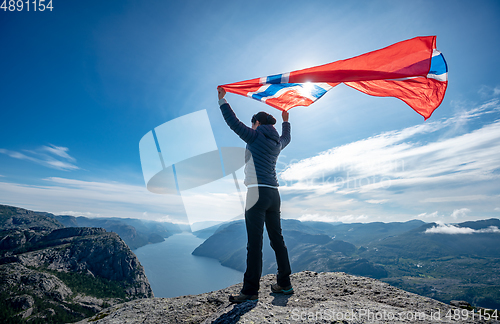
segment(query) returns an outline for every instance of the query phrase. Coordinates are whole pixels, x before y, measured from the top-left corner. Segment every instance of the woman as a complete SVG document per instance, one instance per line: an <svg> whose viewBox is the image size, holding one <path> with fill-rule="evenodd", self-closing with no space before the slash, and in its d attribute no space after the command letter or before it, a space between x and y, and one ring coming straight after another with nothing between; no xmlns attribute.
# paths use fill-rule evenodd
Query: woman
<svg viewBox="0 0 500 324"><path fill-rule="evenodd" d="M259 283L262 271L262 255L263 231L265 223L271 246L275 252L278 267L277 282L271 286L271 291L277 293L292 294L293 290L290 280L291 270L286 246L283 239L280 221L280 204L281 204L275 167L278 156L281 150L287 146L291 139L290 134L289 113L283 110L282 133L281 137L273 126L277 121L273 116L264 112L259 112L252 117L252 127L247 127L238 119L224 97L226 93L222 87L218 87L219 104L223 116L227 124L241 139L247 143L245 158L245 185L248 187L245 212L245 221L247 232L247 267L244 277L243 287L239 295L231 295L228 299L236 304L250 300L257 301L258 297Z"/></svg>

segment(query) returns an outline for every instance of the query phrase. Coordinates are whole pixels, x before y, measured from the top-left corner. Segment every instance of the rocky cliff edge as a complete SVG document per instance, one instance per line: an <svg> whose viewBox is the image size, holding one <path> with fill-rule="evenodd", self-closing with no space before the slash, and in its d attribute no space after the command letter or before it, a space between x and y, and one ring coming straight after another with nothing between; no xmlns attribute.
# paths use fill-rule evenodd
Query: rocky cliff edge
<svg viewBox="0 0 500 324"><path fill-rule="evenodd" d="M229 304L228 295L232 293L238 293L241 288L239 284L220 290L198 295L191 295L173 298L153 298L137 300L113 306L102 311L93 317L83 320L78 324L89 323L109 324L114 323L231 323L455 323L476 323L487 322L485 318L479 318L478 314L448 305L432 299L404 291L374 279L350 275L339 272L329 272L319 273L307 271L292 274L295 295L287 295L270 293L270 286L275 280L275 275L267 275L261 278L259 302L247 302L237 305ZM490 319L489 323L497 322Z"/></svg>

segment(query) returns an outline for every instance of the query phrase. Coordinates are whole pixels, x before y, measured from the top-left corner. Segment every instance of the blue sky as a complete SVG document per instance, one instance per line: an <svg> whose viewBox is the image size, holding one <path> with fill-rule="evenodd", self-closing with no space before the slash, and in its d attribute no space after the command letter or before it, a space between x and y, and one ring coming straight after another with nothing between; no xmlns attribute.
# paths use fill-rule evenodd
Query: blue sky
<svg viewBox="0 0 500 324"><path fill-rule="evenodd" d="M217 103L216 85L291 71L351 57L418 36L437 35L437 46L449 65L449 86L443 103L427 122L398 99L370 97L340 84L310 107L296 107L291 110L292 142L281 154L279 166L284 218L353 222L421 220L451 222L500 216L499 155L500 80L499 75L500 3L496 1L295 1L89 1L81 2L53 0L53 12L0 12L0 59L3 64L0 79L0 203L60 214L131 217L164 220L183 220L185 212L181 198L154 194L146 191L139 153L139 140L157 125L206 108L217 146L244 146L223 122ZM254 112L265 110L280 118L277 110L250 99L230 94L226 97L241 120L248 124ZM196 140L196 134L178 134L180 138ZM223 203L212 199L214 207Z"/></svg>

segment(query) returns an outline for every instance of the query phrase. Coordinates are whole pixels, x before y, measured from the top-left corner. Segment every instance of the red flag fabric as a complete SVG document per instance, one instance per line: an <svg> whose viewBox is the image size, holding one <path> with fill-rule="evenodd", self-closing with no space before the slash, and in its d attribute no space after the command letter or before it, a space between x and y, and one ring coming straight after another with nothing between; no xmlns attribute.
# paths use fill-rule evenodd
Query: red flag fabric
<svg viewBox="0 0 500 324"><path fill-rule="evenodd" d="M443 56L436 48L436 36L425 36L403 41L378 50L348 59L337 61L327 64L291 72L229 84L221 86L228 92L248 96L281 110L288 110L297 106L308 106L320 98L333 87L341 83L345 84L357 90L373 96L394 97L401 99L426 119L430 117L434 110L442 103L447 87L447 66Z"/></svg>

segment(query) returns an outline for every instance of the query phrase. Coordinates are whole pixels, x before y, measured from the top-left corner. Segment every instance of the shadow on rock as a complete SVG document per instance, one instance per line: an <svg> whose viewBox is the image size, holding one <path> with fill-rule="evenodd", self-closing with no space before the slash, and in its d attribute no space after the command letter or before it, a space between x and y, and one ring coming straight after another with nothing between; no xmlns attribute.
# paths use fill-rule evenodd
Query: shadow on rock
<svg viewBox="0 0 500 324"><path fill-rule="evenodd" d="M219 316L219 317L210 323L214 324L232 324L237 322L242 315L248 312L254 308L257 304L257 302L248 301L243 303L235 305L232 310Z"/></svg>
<svg viewBox="0 0 500 324"><path fill-rule="evenodd" d="M286 307L289 299L289 298L293 296L294 295L287 295L275 293L270 294L274 296L274 298L271 303L272 305Z"/></svg>

